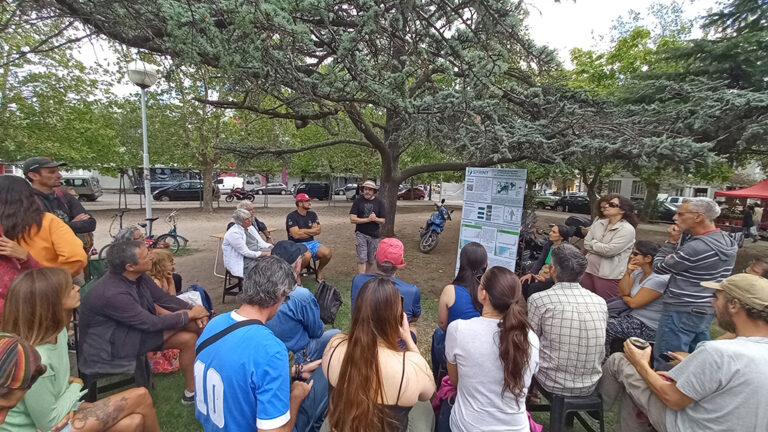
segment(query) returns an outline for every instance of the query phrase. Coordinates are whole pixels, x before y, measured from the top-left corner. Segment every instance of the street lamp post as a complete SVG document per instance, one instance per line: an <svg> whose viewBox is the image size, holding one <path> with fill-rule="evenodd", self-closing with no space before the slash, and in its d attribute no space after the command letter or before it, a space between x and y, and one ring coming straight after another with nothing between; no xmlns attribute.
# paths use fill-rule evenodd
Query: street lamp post
<svg viewBox="0 0 768 432"><path fill-rule="evenodd" d="M134 61L128 67L128 78L136 85L140 88L141 98L142 131L143 139L143 165L144 191L146 206L146 236L151 234L152 203L151 184L147 134L146 105L145 90L155 84L158 78L157 70L154 66L138 61Z"/></svg>

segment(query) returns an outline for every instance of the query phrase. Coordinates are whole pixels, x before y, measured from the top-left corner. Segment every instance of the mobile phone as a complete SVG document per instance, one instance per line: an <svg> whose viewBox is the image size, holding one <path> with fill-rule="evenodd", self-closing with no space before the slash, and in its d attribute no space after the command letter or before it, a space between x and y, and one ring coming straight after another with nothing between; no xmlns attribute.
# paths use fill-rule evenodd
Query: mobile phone
<svg viewBox="0 0 768 432"><path fill-rule="evenodd" d="M671 362L677 360L668 353L660 353L659 356L659 358L667 362Z"/></svg>

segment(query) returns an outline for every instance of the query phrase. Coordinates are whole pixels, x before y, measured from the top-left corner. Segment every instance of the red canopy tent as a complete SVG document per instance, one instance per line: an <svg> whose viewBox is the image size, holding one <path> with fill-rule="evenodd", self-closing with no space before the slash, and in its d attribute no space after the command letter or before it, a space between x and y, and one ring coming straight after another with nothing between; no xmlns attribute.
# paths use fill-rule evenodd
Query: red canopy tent
<svg viewBox="0 0 768 432"><path fill-rule="evenodd" d="M768 179L767 179L754 185L744 188L734 190L720 191L715 192L715 197L721 196L723 197L740 198L768 199Z"/></svg>

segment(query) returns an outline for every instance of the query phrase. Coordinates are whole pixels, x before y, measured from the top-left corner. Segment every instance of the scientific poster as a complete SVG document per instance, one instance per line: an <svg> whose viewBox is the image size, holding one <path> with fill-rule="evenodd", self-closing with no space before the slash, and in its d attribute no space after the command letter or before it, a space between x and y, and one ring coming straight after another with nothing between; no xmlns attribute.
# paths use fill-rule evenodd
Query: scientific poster
<svg viewBox="0 0 768 432"><path fill-rule="evenodd" d="M459 252L464 245L471 242L478 242L484 246L488 254L489 266L505 266L514 272L518 245L524 195L525 193L527 171L522 169L476 168L466 168L465 186L459 244ZM458 272L459 261L457 253L456 268Z"/></svg>

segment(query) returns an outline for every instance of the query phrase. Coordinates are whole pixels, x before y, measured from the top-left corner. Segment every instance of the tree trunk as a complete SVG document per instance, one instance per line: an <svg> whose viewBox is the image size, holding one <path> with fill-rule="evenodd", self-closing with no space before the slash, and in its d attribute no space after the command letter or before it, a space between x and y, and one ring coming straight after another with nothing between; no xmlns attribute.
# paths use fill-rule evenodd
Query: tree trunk
<svg viewBox="0 0 768 432"><path fill-rule="evenodd" d="M212 179L214 168L212 160L209 158L204 158L201 162L201 174L203 178L203 204L201 212L214 213L213 202L213 179Z"/></svg>
<svg viewBox="0 0 768 432"><path fill-rule="evenodd" d="M399 173L397 158L387 157L392 155L381 154L382 162L380 189L378 193L378 197L383 200L386 210L386 221L381 228L381 237L392 237L396 235L394 230L397 208L397 195L399 186L401 179Z"/></svg>
<svg viewBox="0 0 768 432"><path fill-rule="evenodd" d="M660 185L658 181L645 181L646 192L644 200L643 206L640 213L640 220L644 222L650 220L656 207L656 199L658 195L660 189Z"/></svg>

